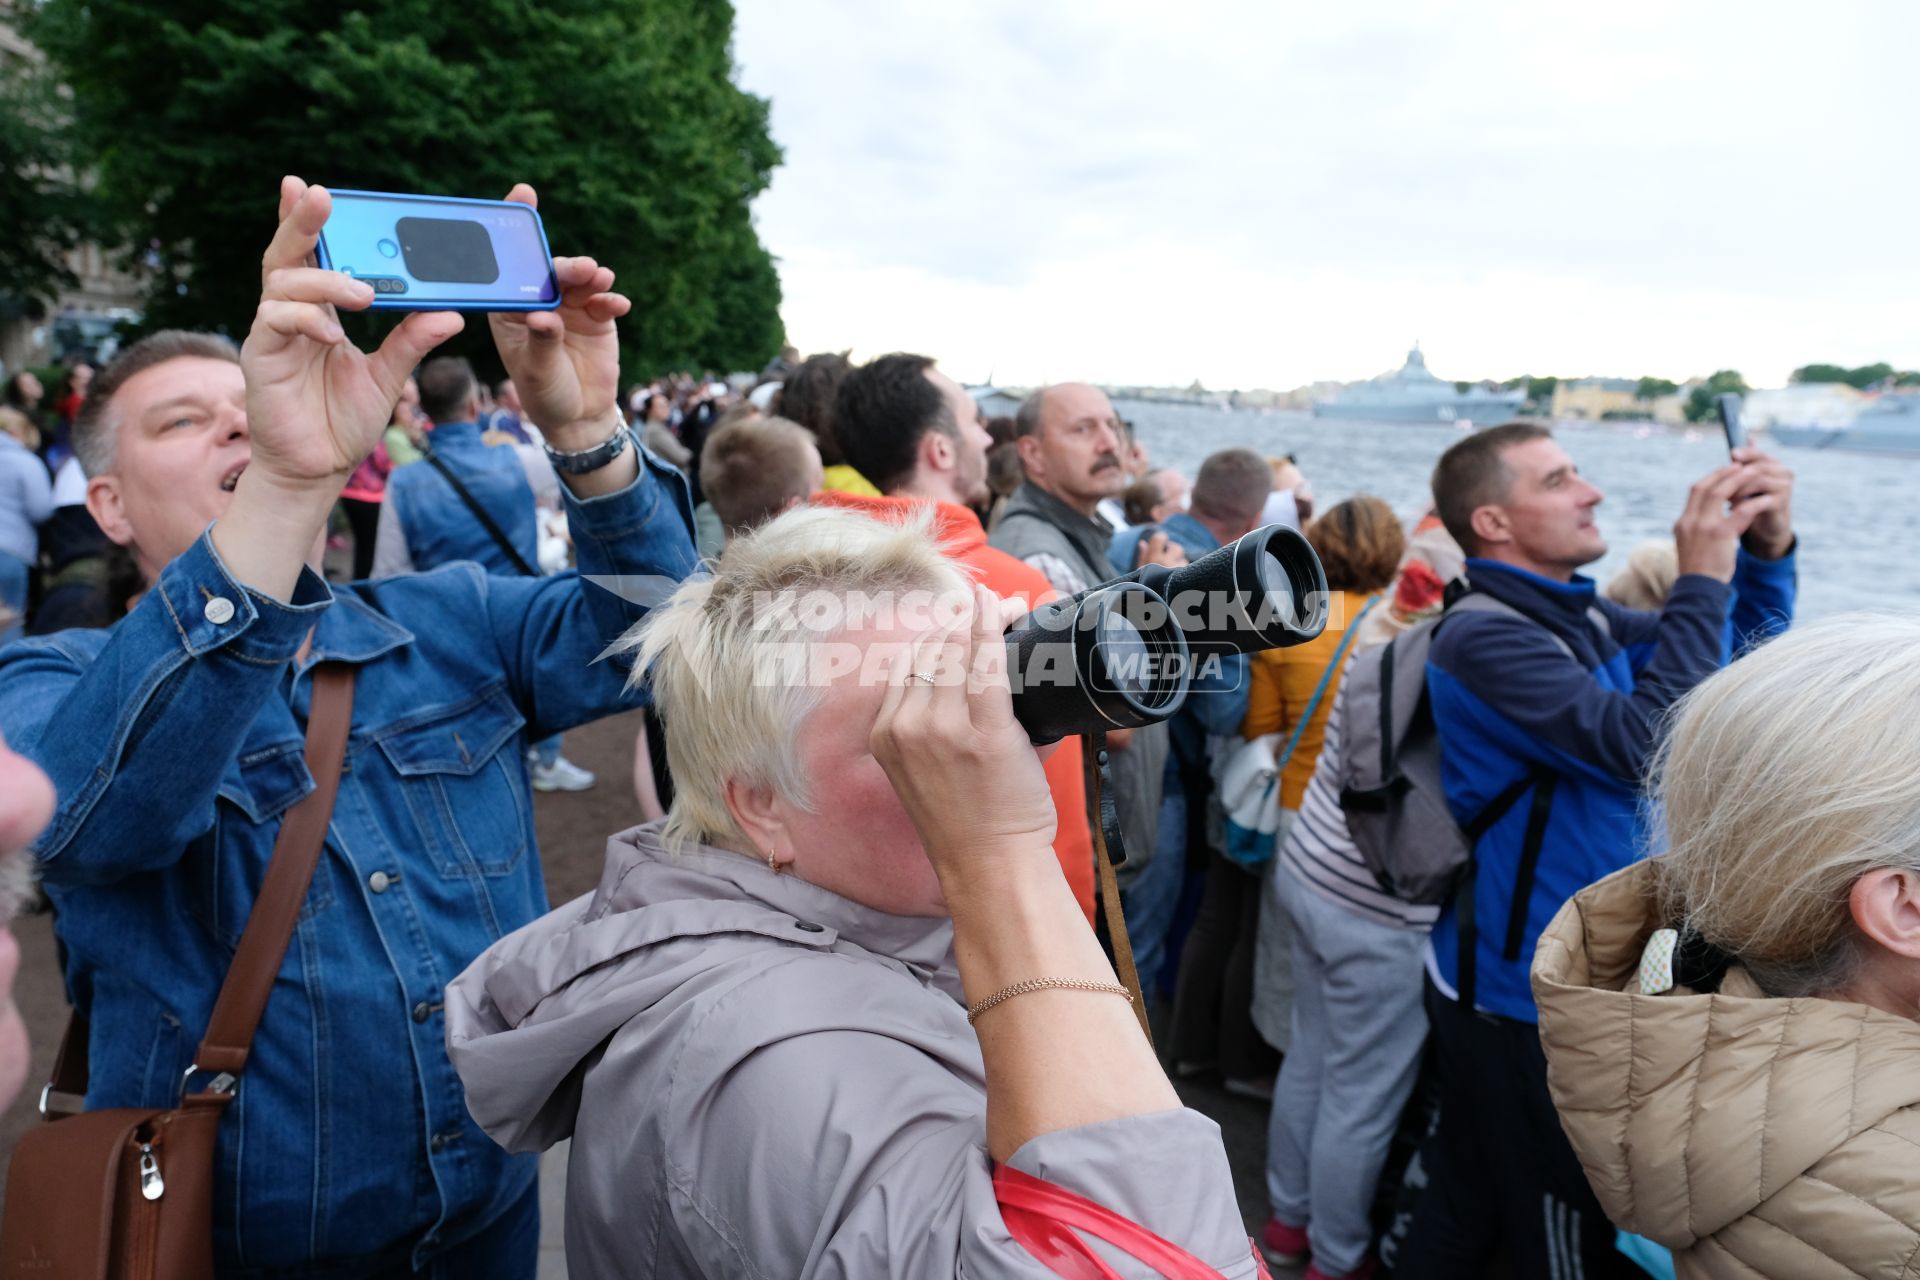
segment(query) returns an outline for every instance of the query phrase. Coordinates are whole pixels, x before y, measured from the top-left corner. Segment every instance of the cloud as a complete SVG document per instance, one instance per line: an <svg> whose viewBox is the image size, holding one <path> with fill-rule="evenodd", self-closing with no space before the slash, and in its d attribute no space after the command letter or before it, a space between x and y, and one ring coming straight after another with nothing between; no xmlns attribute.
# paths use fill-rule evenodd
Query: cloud
<svg viewBox="0 0 1920 1280"><path fill-rule="evenodd" d="M1376 4L1354 7L1214 2L919 5L743 0L735 43L743 84L769 97L787 161L755 211L764 237L783 263L788 329L803 348L926 349L963 376L1022 381L1044 376L1268 386L1375 373L1421 336L1443 375L1477 378L1530 371L1692 374L1731 364L1771 381L1808 359L1920 361L1920 329L1892 316L1893 302L1920 291L1920 257L1905 250L1920 174L1904 157L1920 91L1903 63L1920 32L1920 8L1895 2L1800 6L1620 3L1608 6Z"/></svg>

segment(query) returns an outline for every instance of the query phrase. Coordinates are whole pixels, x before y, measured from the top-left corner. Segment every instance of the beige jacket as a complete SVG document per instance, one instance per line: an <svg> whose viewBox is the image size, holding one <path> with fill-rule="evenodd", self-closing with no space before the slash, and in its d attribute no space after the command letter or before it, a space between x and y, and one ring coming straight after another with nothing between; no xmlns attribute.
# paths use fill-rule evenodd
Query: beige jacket
<svg viewBox="0 0 1920 1280"><path fill-rule="evenodd" d="M1551 1088L1562 1122L1606 1211L1616 1224L1673 1248L1679 1277L1722 1279L1920 1278L1920 1022L1830 999L1767 999L1742 970L1729 971L1718 995L1695 995L1683 987L1662 995L1629 994L1646 941L1656 927L1652 867L1643 861L1584 890L1563 908L1542 938L1531 971Z"/></svg>

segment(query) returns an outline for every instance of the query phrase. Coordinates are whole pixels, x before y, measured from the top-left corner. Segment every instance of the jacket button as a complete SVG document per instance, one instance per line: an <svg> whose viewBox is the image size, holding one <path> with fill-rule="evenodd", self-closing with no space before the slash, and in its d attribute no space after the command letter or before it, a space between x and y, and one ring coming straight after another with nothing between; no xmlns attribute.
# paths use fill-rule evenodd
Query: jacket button
<svg viewBox="0 0 1920 1280"><path fill-rule="evenodd" d="M413 1007L411 1017L416 1024L424 1024L431 1016L432 1010L429 1004L425 1002L420 1002Z"/></svg>
<svg viewBox="0 0 1920 1280"><path fill-rule="evenodd" d="M392 878L383 871L376 871L369 877L368 884L371 891L377 894L385 892L392 882Z"/></svg>
<svg viewBox="0 0 1920 1280"><path fill-rule="evenodd" d="M824 927L816 923L801 921L797 921L794 926L801 931L812 932L824 932Z"/></svg>
<svg viewBox="0 0 1920 1280"><path fill-rule="evenodd" d="M215 625L223 625L235 616L235 607L231 601L224 597L215 596L209 599L204 606L203 613L207 621Z"/></svg>

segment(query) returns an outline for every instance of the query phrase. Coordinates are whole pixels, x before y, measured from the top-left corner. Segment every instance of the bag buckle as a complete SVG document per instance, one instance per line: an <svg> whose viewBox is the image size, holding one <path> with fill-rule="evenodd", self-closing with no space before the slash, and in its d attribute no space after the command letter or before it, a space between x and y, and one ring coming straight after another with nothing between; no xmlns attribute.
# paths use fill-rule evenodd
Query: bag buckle
<svg viewBox="0 0 1920 1280"><path fill-rule="evenodd" d="M38 1108L41 1119L52 1119L56 1115L78 1115L84 1112L84 1098L80 1095L55 1090L51 1082L44 1084L39 1097Z"/></svg>
<svg viewBox="0 0 1920 1280"><path fill-rule="evenodd" d="M238 1078L230 1073L222 1071L215 1075L203 1092L225 1095L232 1094ZM184 1073L180 1092L183 1100L187 1092L188 1085L194 1076L203 1070L196 1063L188 1067Z"/></svg>

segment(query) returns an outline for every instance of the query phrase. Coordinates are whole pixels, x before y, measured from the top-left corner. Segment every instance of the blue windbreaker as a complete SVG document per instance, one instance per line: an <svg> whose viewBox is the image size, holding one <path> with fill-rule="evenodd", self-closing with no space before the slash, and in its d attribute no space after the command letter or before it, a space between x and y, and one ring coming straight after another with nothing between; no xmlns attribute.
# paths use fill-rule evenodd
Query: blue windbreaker
<svg viewBox="0 0 1920 1280"><path fill-rule="evenodd" d="M1437 629L1429 656L1428 687L1442 750L1443 780L1450 809L1463 826L1527 773L1543 769L1558 776L1518 946L1510 959L1506 938L1532 796L1526 793L1483 835L1476 849L1476 1007L1527 1023L1538 1020L1526 972L1539 936L1561 905L1580 889L1629 864L1652 846L1640 804L1640 788L1668 707L1738 652L1790 626L1796 593L1795 555L1768 563L1741 552L1732 584L1697 575L1680 576L1663 612L1635 611L1598 597L1593 580L1580 576L1564 584L1499 563L1470 557L1466 566L1471 589L1495 597L1525 616L1491 612L1461 613ZM1432 933L1427 970L1444 992L1457 999L1459 931L1449 904ZM1608 621L1603 635L1589 615L1596 607Z"/></svg>

